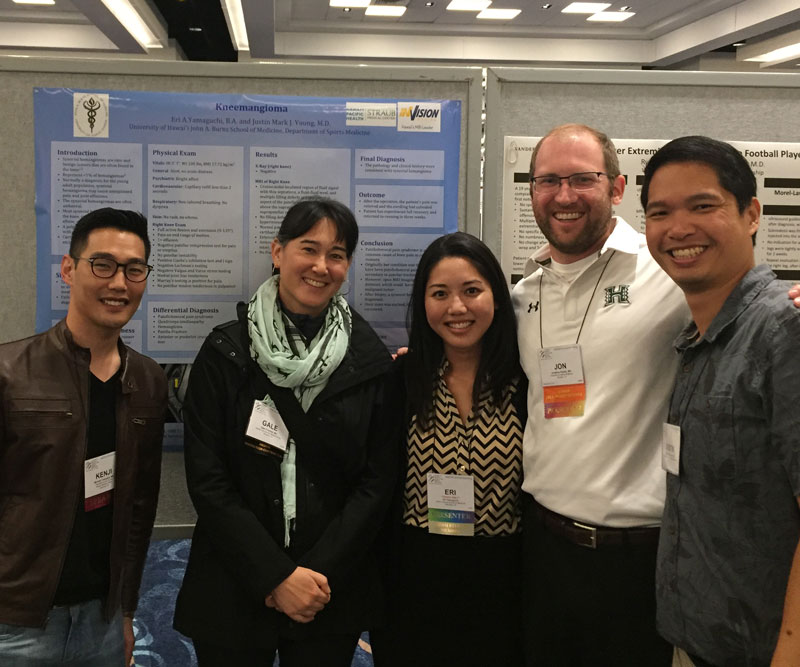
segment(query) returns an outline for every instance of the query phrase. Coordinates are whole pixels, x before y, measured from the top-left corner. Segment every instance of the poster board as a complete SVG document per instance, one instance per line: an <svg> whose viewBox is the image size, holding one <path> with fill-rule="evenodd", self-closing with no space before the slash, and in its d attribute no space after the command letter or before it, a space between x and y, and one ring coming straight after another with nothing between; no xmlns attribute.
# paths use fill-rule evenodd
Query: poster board
<svg viewBox="0 0 800 667"><path fill-rule="evenodd" d="M756 177L759 199L762 209L755 253L756 264L768 263L780 278L800 282L800 143L780 142L751 142L729 141L747 160ZM534 219L530 200L529 167L532 151L540 137L505 136L504 141L504 154L501 265L511 286L523 277L523 268L528 258L546 242ZM650 156L669 140L665 139L640 140L612 137L621 171L626 181L625 192L621 203L614 207L614 214L621 217L642 234L645 230L645 217L640 202L644 168Z"/></svg>
<svg viewBox="0 0 800 667"><path fill-rule="evenodd" d="M125 343L162 363L190 363L213 326L234 318L236 302L247 300L271 273L270 245L287 210L298 200L309 197L329 197L350 206L359 222L360 236L347 281L346 298L370 323L391 350L406 343L405 312L418 257L435 236L458 230L458 189L461 106L460 100L335 98L36 88L34 94L37 224L37 331L45 330L66 314L70 294L60 275L61 257L68 252L71 230L82 215L102 206L141 211L148 217L153 269L140 308L122 332Z"/></svg>
<svg viewBox="0 0 800 667"><path fill-rule="evenodd" d="M120 90L157 92L274 95L408 99L443 99L460 101L462 118L459 143L457 220L459 228L480 235L481 70L474 68L400 67L344 65L322 63L302 64L158 62L139 60L0 57L0 78L4 92L0 104L5 120L3 132L4 159L0 161L0 177L5 185L0 244L7 251L5 261L0 264L0 278L4 286L4 296L0 303L0 341L14 340L34 333L36 298L36 240L33 88L38 87L83 90Z"/></svg>
<svg viewBox="0 0 800 667"><path fill-rule="evenodd" d="M486 159L484 193L484 240L501 258L505 235L514 232L503 224L506 137L540 137L555 126L566 123L583 123L602 130L611 137L643 142L662 141L689 134L701 134L724 140L761 145L796 142L800 134L800 114L796 113L800 99L800 78L799 74L566 69L490 68L487 74L486 125ZM530 215L530 198L519 185L513 203L523 215ZM775 205L799 205L800 201L792 196L774 194ZM639 193L629 183L622 206L634 205ZM522 145L518 145L516 172L528 171ZM800 236L800 225L789 221L792 228L784 228L784 235ZM759 157L753 157L754 169L758 170ZM759 178L760 195L767 192Z"/></svg>

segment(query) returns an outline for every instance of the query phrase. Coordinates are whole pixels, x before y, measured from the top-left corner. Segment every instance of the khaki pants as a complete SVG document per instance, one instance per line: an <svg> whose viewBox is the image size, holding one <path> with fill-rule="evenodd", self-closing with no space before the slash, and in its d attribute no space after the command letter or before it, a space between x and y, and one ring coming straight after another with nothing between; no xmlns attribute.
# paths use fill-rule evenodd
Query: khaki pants
<svg viewBox="0 0 800 667"><path fill-rule="evenodd" d="M674 647L672 667L695 667L691 659L688 655L682 648Z"/></svg>

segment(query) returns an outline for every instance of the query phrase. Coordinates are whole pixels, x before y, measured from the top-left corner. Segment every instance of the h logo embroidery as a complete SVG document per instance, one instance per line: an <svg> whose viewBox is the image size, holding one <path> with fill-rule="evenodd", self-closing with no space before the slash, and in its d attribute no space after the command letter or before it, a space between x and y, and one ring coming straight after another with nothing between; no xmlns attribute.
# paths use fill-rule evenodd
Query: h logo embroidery
<svg viewBox="0 0 800 667"><path fill-rule="evenodd" d="M539 306L539 302L537 301L534 305L531 301L529 304L527 311L529 314L533 310L534 312L538 312Z"/></svg>
<svg viewBox="0 0 800 667"><path fill-rule="evenodd" d="M605 287L605 297L604 306L612 305L614 302L621 303L630 303L629 296L629 291L630 285L621 285L617 286Z"/></svg>

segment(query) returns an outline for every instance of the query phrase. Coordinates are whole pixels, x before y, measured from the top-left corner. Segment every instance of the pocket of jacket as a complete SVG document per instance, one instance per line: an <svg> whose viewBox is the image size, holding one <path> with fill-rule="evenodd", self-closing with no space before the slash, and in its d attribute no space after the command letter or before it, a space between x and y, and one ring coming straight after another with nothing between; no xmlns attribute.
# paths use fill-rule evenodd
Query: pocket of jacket
<svg viewBox="0 0 800 667"><path fill-rule="evenodd" d="M12 398L6 404L7 411L4 438L4 465L0 466L0 489L9 494L28 494L40 488L43 483L51 484L58 482L54 476L76 458L71 452L76 442L81 448L84 444L78 441L84 432L81 420L75 412L71 400L62 398Z"/></svg>
<svg viewBox="0 0 800 667"><path fill-rule="evenodd" d="M136 443L148 443L156 437L161 445L160 436L163 427L165 416L165 408L157 406L144 406L140 407L131 408L128 418L131 436Z"/></svg>
<svg viewBox="0 0 800 667"><path fill-rule="evenodd" d="M72 403L69 399L59 398L12 398L8 402L8 426L9 430L34 428L38 429L61 428L67 425L74 416Z"/></svg>

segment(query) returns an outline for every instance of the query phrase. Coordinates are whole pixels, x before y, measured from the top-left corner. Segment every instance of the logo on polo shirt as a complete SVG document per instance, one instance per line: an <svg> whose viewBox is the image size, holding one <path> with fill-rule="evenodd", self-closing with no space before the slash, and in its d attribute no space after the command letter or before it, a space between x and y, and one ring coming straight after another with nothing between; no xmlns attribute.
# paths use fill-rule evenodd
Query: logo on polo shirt
<svg viewBox="0 0 800 667"><path fill-rule="evenodd" d="M625 285L613 286L604 288L605 296L604 306L609 306L615 303L630 303L629 292L630 285Z"/></svg>

